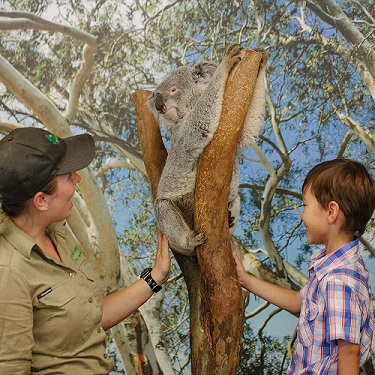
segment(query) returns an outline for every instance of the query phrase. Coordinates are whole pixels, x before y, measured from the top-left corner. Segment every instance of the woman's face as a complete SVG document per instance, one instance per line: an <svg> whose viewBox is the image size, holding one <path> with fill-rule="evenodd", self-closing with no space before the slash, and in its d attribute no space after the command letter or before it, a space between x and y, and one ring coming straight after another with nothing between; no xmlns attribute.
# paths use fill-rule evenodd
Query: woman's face
<svg viewBox="0 0 375 375"><path fill-rule="evenodd" d="M50 198L48 202L49 206L48 210L52 217L51 222L55 222L65 220L71 215L71 211L73 204L71 200L74 194L75 190L75 186L81 179L79 175L75 172L68 174L60 175L55 177L55 188L51 195L50 193Z"/></svg>

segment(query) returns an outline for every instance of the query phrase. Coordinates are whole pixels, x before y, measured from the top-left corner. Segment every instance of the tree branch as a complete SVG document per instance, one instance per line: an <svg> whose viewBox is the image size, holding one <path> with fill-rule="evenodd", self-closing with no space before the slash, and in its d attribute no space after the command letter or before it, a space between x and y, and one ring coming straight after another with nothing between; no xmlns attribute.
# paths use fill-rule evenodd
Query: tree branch
<svg viewBox="0 0 375 375"><path fill-rule="evenodd" d="M59 32L63 34L71 37L96 49L97 45L97 37L71 26L64 25L49 21L28 12L8 12L0 11L0 17L11 18L14 20L0 19L0 30L14 30L25 29L44 30L53 33Z"/></svg>
<svg viewBox="0 0 375 375"><path fill-rule="evenodd" d="M336 28L343 36L354 48L355 52L354 57L358 52L359 59L355 57L357 64L353 65L356 70L367 70L369 74L367 76L366 84L369 88L375 101L374 89L375 91L375 51L373 47L366 38L356 27L334 0L314 0L319 4L320 8L319 8L309 0L306 1L306 6L325 22ZM361 76L366 72L362 72ZM361 59L363 62L361 65Z"/></svg>

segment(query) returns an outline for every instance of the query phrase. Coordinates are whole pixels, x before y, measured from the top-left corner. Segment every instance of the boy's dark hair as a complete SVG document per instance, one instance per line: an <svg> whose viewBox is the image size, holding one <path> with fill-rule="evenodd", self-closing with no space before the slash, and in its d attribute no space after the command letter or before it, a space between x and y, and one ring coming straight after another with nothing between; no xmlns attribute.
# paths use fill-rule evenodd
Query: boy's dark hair
<svg viewBox="0 0 375 375"><path fill-rule="evenodd" d="M368 171L362 164L356 161L347 159L334 159L316 165L307 175L302 187L302 193L309 185L312 193L318 201L321 206L326 209L330 201L335 201L339 206L345 217L346 221L342 229L350 233L356 233L361 236L365 230L366 225L372 216L375 208L375 183Z"/></svg>

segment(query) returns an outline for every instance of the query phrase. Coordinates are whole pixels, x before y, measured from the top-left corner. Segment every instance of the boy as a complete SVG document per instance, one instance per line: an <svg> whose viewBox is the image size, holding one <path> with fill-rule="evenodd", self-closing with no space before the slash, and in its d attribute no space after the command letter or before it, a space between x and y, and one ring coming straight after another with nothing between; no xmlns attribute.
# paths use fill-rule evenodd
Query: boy
<svg viewBox="0 0 375 375"><path fill-rule="evenodd" d="M375 207L375 184L365 167L356 161L344 159L336 159L318 164L308 174L302 187L304 208L301 218L306 228L308 244L323 244L324 248L312 257L308 283L298 292L268 283L248 274L240 262L238 256L234 254L238 279L242 286L267 301L293 313L300 313L296 348L287 374L341 375L352 374L358 375L360 366L364 364L370 355L374 320L371 302L371 291L368 278L368 272L358 252L358 236L362 235Z"/></svg>

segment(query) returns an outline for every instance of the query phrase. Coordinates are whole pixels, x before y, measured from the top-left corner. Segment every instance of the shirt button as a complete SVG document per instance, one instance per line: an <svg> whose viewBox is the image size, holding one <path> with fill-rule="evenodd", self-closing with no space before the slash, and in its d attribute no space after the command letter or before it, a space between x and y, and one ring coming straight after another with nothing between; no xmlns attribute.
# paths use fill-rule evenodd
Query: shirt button
<svg viewBox="0 0 375 375"><path fill-rule="evenodd" d="M102 330L101 327L98 327L97 330L98 333L101 333Z"/></svg>
<svg viewBox="0 0 375 375"><path fill-rule="evenodd" d="M106 360L108 356L105 352L105 354L103 354L103 356Z"/></svg>
<svg viewBox="0 0 375 375"><path fill-rule="evenodd" d="M69 275L72 279L73 278L75 277L75 273L74 272L70 272Z"/></svg>
<svg viewBox="0 0 375 375"><path fill-rule="evenodd" d="M91 296L88 300L89 303L92 303L93 302L93 298Z"/></svg>

